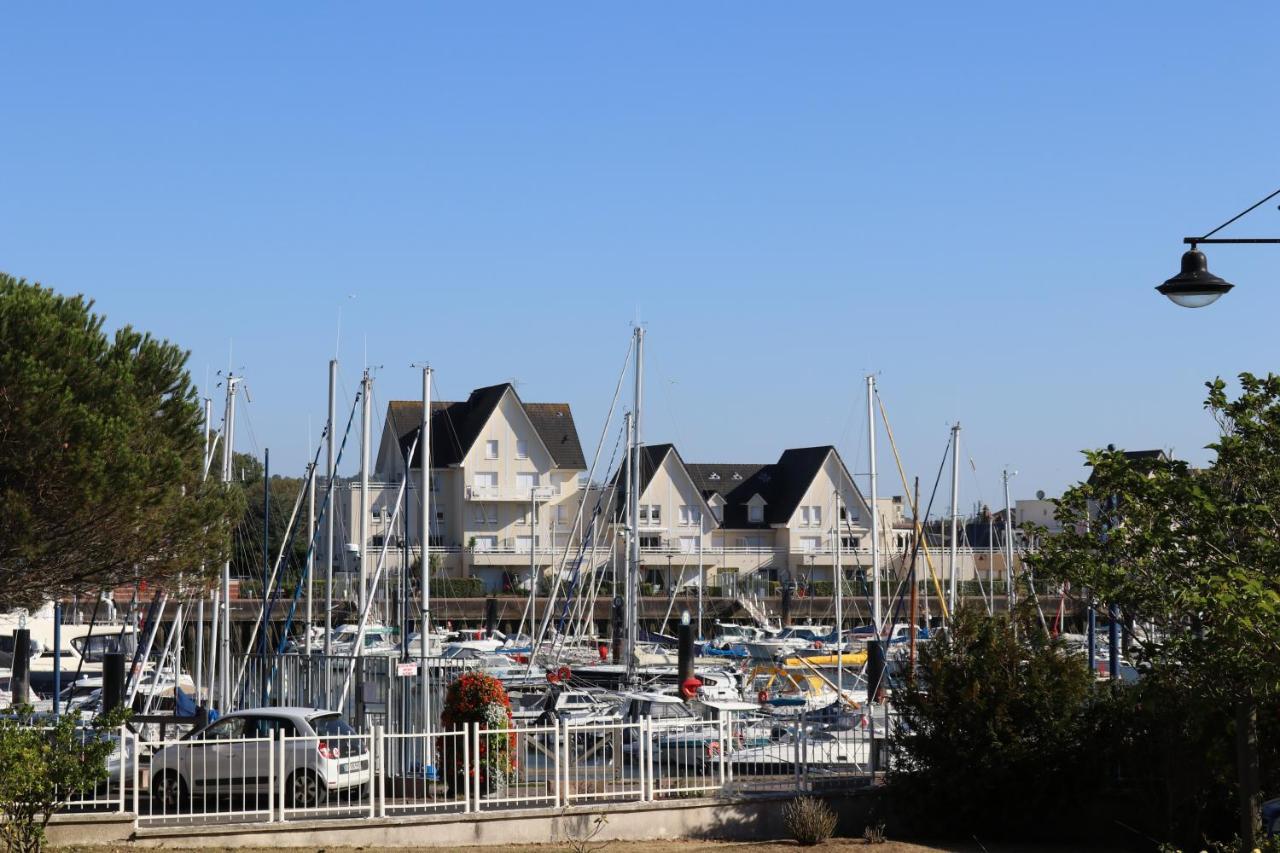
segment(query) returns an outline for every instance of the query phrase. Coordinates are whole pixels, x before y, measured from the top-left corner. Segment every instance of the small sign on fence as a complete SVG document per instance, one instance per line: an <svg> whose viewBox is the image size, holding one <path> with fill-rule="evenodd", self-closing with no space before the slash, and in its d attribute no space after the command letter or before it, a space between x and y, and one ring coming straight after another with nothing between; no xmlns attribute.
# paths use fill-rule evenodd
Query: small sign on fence
<svg viewBox="0 0 1280 853"><path fill-rule="evenodd" d="M419 671L419 663L415 661L413 662L401 662L397 664L396 669L397 676L402 677L407 677L416 676Z"/></svg>

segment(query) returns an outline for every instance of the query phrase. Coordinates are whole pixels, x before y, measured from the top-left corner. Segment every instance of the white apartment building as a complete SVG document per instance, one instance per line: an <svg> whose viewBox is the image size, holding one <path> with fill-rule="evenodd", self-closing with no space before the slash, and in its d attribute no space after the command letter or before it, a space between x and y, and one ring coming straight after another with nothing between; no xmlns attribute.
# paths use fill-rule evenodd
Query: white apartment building
<svg viewBox="0 0 1280 853"><path fill-rule="evenodd" d="M464 402L433 402L431 420L430 533L433 574L480 577L489 591L498 592L527 583L532 565L546 569L565 551L583 492L586 467L571 410L566 403L524 403L510 383L477 389ZM422 402L393 400L388 407L370 486L369 558L372 570L386 541L386 569L397 572L402 564L406 533L411 564L419 559L421 536L420 446L409 461L408 518L395 517L395 499L405 472L405 457L421 430ZM348 569L357 568L360 482L344 483L337 512Z"/></svg>

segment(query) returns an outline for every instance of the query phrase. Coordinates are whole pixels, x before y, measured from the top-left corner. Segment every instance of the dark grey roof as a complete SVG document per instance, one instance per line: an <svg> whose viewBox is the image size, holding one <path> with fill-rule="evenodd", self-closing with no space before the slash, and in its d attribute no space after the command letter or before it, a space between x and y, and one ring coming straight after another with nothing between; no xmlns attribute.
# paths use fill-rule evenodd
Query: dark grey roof
<svg viewBox="0 0 1280 853"><path fill-rule="evenodd" d="M432 467L447 467L461 463L497 407L506 391L510 389L527 414L535 430L550 452L557 467L571 469L586 469L585 460L569 405L564 403L523 403L509 382L473 390L465 402L432 401L431 427ZM420 401L393 401L388 404L387 416L404 452L412 444L420 428L422 405ZM416 451L410 467L420 467L420 453Z"/></svg>
<svg viewBox="0 0 1280 853"><path fill-rule="evenodd" d="M725 502L721 527L734 529L762 528L770 526L773 502L772 497L777 475L776 466L769 464L694 463L686 466L689 470L691 478L707 500L717 493ZM766 502L764 522L752 523L748 521L747 504L757 492Z"/></svg>
<svg viewBox="0 0 1280 853"><path fill-rule="evenodd" d="M1157 450L1122 451L1123 456L1128 460L1132 462L1139 462L1151 464L1170 461L1171 457L1163 450L1155 449ZM1093 475L1091 470L1089 480L1093 481ZM1085 467L1092 467L1087 462ZM1114 449L1113 445L1110 449Z"/></svg>
<svg viewBox="0 0 1280 853"><path fill-rule="evenodd" d="M721 527L728 529L758 529L788 523L829 453L836 452L832 445L785 450L776 463L684 463L673 444L645 445L641 455L640 487L643 492L668 453L674 453L706 501L718 494L725 502ZM757 494L766 502L763 522L748 522L748 503ZM617 479L621 486L618 492L619 512L626 499L626 475L620 472Z"/></svg>

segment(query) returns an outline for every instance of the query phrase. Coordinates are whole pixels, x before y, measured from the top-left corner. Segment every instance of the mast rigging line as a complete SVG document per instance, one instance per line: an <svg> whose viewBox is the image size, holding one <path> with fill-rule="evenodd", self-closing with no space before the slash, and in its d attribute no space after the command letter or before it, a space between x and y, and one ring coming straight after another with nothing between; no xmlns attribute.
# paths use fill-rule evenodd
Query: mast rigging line
<svg viewBox="0 0 1280 853"><path fill-rule="evenodd" d="M904 492L910 494L910 489L887 415L887 411L878 389L875 395L882 417L898 471L903 484ZM927 541L923 541L923 549L929 574L940 601L940 605L944 619L950 618L939 579L935 571ZM913 504L912 508L915 526L917 531L917 539L921 539L919 516L919 508Z"/></svg>
<svg viewBox="0 0 1280 853"><path fill-rule="evenodd" d="M374 596L366 596L355 633L356 639L354 653L351 658L336 706L340 708L344 706L357 661L361 659L363 646L363 635L373 603ZM406 469L395 498L394 507L389 524L390 530L395 528L403 503L403 499L410 477L410 471ZM375 590L382 578L390 543L390 537L384 537L376 569L370 587ZM407 454L411 458L419 443L421 436L415 436ZM290 622L299 597L296 592L289 616ZM428 640L424 633L420 641L425 644Z"/></svg>
<svg viewBox="0 0 1280 853"><path fill-rule="evenodd" d="M244 675L248 662L248 651L253 648L261 625L263 644L265 648L268 620L278 598L277 587L283 588L283 575L279 571L294 540L301 521L300 508L306 494L306 488L301 488L299 492L286 534L272 572L269 585L265 585L261 619L255 621L237 677L234 690L237 698L242 688ZM303 575L294 592L294 604L308 580L305 563L310 561L321 527L319 522L311 533L307 554L304 560ZM316 451L308 470L308 476L315 470L333 424L327 423L318 443ZM343 450L352 425L356 409L360 401L360 394L356 392L342 444ZM336 481L327 482L324 500L317 519L323 519ZM291 605L289 621L282 628L280 648L277 653L282 653L294 610ZM336 467L341 458L341 448L334 466ZM264 530L264 538L270 532Z"/></svg>
<svg viewBox="0 0 1280 853"><path fill-rule="evenodd" d="M588 485L594 481L594 477L612 419L614 415L628 368L635 350L635 343L633 338L628 345L614 393L605 419L588 474ZM531 647L527 672L531 671L533 659L540 649L549 627L552 607L561 585L569 551L567 545L549 594L549 604L544 614L542 624ZM580 500L573 527L570 532L570 539L581 531L586 504L586 500ZM580 569L583 549L580 545L575 575ZM536 580L531 576L532 591L536 596ZM597 511L600 504L597 500Z"/></svg>
<svg viewBox="0 0 1280 853"><path fill-rule="evenodd" d="M915 568L918 556L924 536L921 530L931 514L933 504L936 497L942 474L945 469L948 456L951 446L951 439L949 438L946 444L930 498L926 508L924 518L916 522L917 533L910 557L912 567L909 572L911 584L919 583L915 575ZM895 594L896 600L893 611L891 622L895 621L901 612L902 604L902 598L900 594ZM947 612L944 604L944 617ZM915 630L914 624L911 630Z"/></svg>
<svg viewBox="0 0 1280 853"><path fill-rule="evenodd" d="M277 654L283 654L291 626L302 591L309 582L309 566L314 562L312 558L322 526L320 522L330 510L332 495L338 479L334 477L326 486L324 497L316 517L317 523L312 535L303 563L303 571L299 582L296 586L287 616L281 631L280 639L277 649ZM361 403L359 392L357 392L345 431L335 459L335 471L340 462L353 425L356 407Z"/></svg>
<svg viewBox="0 0 1280 853"><path fill-rule="evenodd" d="M589 544L591 549L590 570L594 574L598 542L601 537L597 533L597 523L601 515L601 507L611 505L616 494L616 482L603 491L593 509L591 527L590 531L581 543L573 575L565 593L565 601L556 630L563 636L567 620L570 625L576 621L580 624L587 596L576 597L583 556ZM621 428L605 472L612 472L618 449L622 441L623 432ZM598 590L593 583L591 605L594 606L595 594ZM571 601L575 605L570 613Z"/></svg>

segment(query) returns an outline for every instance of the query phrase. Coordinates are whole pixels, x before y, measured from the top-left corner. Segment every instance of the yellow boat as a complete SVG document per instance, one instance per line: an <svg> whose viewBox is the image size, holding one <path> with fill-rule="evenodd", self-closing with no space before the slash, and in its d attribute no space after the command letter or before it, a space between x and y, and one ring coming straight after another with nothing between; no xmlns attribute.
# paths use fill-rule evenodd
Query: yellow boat
<svg viewBox="0 0 1280 853"><path fill-rule="evenodd" d="M791 657L784 660L783 665L789 667L798 667L806 665L813 667L842 666L861 666L866 663L868 656L866 651L837 653L799 657Z"/></svg>

